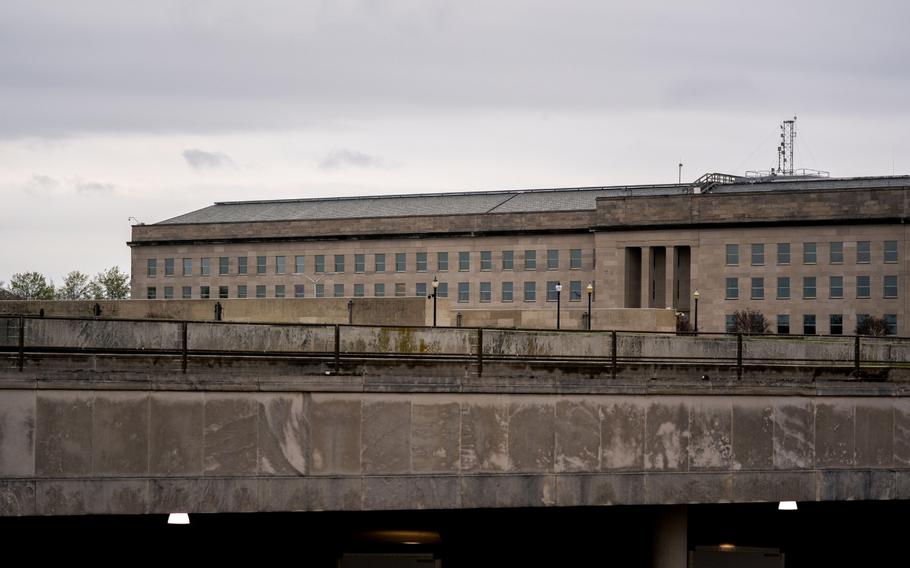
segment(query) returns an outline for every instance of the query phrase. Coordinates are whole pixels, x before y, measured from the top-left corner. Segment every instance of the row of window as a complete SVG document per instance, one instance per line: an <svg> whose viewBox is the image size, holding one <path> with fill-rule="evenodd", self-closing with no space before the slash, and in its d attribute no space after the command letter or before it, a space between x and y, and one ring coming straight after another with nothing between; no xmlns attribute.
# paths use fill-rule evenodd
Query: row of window
<svg viewBox="0 0 910 568"><path fill-rule="evenodd" d="M855 277L855 284L856 298L862 299L872 297L871 277L867 275L860 275ZM834 299L844 298L844 276L829 276L828 281L828 297ZM885 275L882 280L882 297L887 298L898 298L898 277L894 275ZM765 277L752 277L750 284L750 298L754 300L765 300ZM802 277L802 299L815 299L817 295L817 277ZM791 299L791 277L777 277L777 299ZM725 298L734 300L740 298L739 287L739 278L731 277L725 279Z"/></svg>
<svg viewBox="0 0 910 568"><path fill-rule="evenodd" d="M246 285L236 285L235 298L267 298L267 285L256 285L251 288ZM273 298L286 298L291 290L295 298L306 298L307 291L305 284L295 284L291 289L285 285L272 286ZM331 292L332 297L346 297L346 284L333 284L329 290L325 284L312 284L313 297L327 297L327 292ZM199 287L199 298L206 299L214 297L223 298L230 298L230 287L225 285L214 287L204 285ZM535 302L537 298L537 283L532 281L523 282L522 293L524 302ZM502 282L500 289L500 302L514 302L515 287L513 282ZM582 281L570 281L568 288L568 300L573 302L582 301ZM480 282L478 288L480 302L491 302L493 298L492 282ZM469 282L458 282L457 287L457 302L470 302L471 287ZM558 281L547 281L546 286L546 301L556 301L561 293L557 291ZM415 285L414 296L425 297L431 289L425 281ZM372 291L374 297L386 297L386 283L374 283ZM441 298L449 298L449 287L447 282L439 282L437 296ZM353 288L353 297L365 297L366 288L363 283L354 283ZM402 283L394 283L394 296L403 297L407 295L406 285ZM175 299L175 290L174 286L163 286L163 299ZM192 299L193 290L191 286L183 286L180 290L182 299ZM147 287L147 299L158 299L158 287ZM250 296L251 291L255 296Z"/></svg>
<svg viewBox="0 0 910 568"><path fill-rule="evenodd" d="M323 273L330 271L336 273L344 273L346 268L346 254L330 255L313 255L312 272ZM394 272L406 272L408 268L408 253L383 254L377 253L372 255L372 267L374 272L387 272L387 260L393 263ZM250 269L247 256L236 257L236 266L231 267L231 257L222 256L217 258L218 275L248 274ZM164 258L164 276L175 276L176 261L182 261L182 276L194 276L194 258ZM524 270L537 270L537 250L525 250L521 259ZM548 270L558 270L560 266L560 250L552 249L546 251L545 263ZM429 252L418 252L413 255L416 272L428 272ZM470 271L472 252L468 251L457 252L457 271ZM479 251L479 270L484 271L493 270L493 251ZM502 270L513 270L515 263L515 250L505 250L500 257ZM582 249L569 249L569 269L582 269ZM279 255L274 257L272 266L276 274L286 274L289 256ZM445 272L449 270L449 252L436 252L436 271ZM305 255L294 255L293 260L293 273L305 273L307 266ZM366 254L354 254L354 273L366 273ZM199 275L206 276L212 274L211 258L204 257L199 259ZM267 273L268 256L255 256L255 274ZM147 277L156 277L158 272L158 258L148 258L147 263ZM333 264L327 266L327 259Z"/></svg>
<svg viewBox="0 0 910 568"><path fill-rule="evenodd" d="M829 323L828 335L841 335L845 332L844 325L844 318L842 314L830 314L828 319ZM804 314L802 320L802 334L809 335L814 335L818 333L818 322L816 314ZM788 334L796 331L791 331L791 319L789 314L778 314L776 320L777 334ZM887 325L887 334L892 335L897 335L897 314L884 314L884 319ZM727 314L725 323L727 332L735 332L734 315ZM866 314L857 314L857 326L870 316Z"/></svg>
<svg viewBox="0 0 910 568"><path fill-rule="evenodd" d="M807 242L802 244L802 258L803 264L817 264L818 252L818 242ZM829 242L828 257L830 264L844 264L844 242ZM871 263L871 241L857 241L855 261L858 264ZM776 265L791 265L791 243L776 243ZM888 263L898 263L898 241L884 241L883 252L883 262ZM766 244L750 244L751 265L760 266L765 264ZM725 252L725 264L729 266L738 266L740 262L740 244L727 244Z"/></svg>

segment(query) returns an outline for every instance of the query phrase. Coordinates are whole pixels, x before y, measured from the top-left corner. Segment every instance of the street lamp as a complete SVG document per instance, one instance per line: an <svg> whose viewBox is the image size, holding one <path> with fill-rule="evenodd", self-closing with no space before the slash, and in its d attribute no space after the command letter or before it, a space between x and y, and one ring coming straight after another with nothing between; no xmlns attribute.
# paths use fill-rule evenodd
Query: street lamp
<svg viewBox="0 0 910 568"><path fill-rule="evenodd" d="M560 301L562 286L560 282L557 282L555 288L557 299L557 308L556 329L559 330L560 328Z"/></svg>
<svg viewBox="0 0 910 568"><path fill-rule="evenodd" d="M439 281L435 275L432 283L432 287L433 291L432 295L433 301L433 327L437 327L437 289L439 285Z"/></svg>
<svg viewBox="0 0 910 568"><path fill-rule="evenodd" d="M592 294L594 289L593 287L593 283L589 283L586 288L587 292L588 301L587 320L587 329L590 331L592 328Z"/></svg>
<svg viewBox="0 0 910 568"><path fill-rule="evenodd" d="M698 303L700 295L697 289L693 294L694 302L694 333L698 334Z"/></svg>

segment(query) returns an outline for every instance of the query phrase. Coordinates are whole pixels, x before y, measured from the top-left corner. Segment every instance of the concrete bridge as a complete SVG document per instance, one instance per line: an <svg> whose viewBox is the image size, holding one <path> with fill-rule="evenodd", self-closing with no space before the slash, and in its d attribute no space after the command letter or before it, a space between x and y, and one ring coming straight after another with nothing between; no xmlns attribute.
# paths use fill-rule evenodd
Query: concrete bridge
<svg viewBox="0 0 910 568"><path fill-rule="evenodd" d="M793 501L900 500L910 498L910 400L907 396L910 341L898 338L736 336L537 331L26 318L0 318L0 516L307 511L435 510L739 503ZM664 546L677 563L684 548L685 516L669 514Z"/></svg>

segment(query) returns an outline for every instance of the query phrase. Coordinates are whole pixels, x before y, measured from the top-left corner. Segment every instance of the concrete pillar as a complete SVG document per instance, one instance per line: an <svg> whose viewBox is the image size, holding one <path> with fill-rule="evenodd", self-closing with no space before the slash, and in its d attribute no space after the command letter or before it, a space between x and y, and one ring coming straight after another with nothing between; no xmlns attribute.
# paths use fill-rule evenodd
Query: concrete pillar
<svg viewBox="0 0 910 568"><path fill-rule="evenodd" d="M654 546L653 550L654 556L653 567L658 568L687 568L688 561L687 520L687 505L676 505L661 507L657 514L655 525Z"/></svg>
<svg viewBox="0 0 910 568"><path fill-rule="evenodd" d="M641 246L641 268L640 297L640 307L650 307L652 271L651 270L651 247L645 246Z"/></svg>

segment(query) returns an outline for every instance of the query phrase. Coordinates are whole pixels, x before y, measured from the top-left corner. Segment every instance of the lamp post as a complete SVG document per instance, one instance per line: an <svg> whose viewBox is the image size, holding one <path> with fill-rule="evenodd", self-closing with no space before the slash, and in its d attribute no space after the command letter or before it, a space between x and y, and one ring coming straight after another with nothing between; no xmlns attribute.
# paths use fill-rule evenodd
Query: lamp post
<svg viewBox="0 0 910 568"><path fill-rule="evenodd" d="M698 303L700 295L697 289L693 294L694 304L694 333L698 334Z"/></svg>
<svg viewBox="0 0 910 568"><path fill-rule="evenodd" d="M560 301L562 286L558 281L555 287L557 299L556 329L559 330L560 328Z"/></svg>
<svg viewBox="0 0 910 568"><path fill-rule="evenodd" d="M589 283L586 288L588 300L587 321L587 329L590 331L592 328L592 303L593 283Z"/></svg>
<svg viewBox="0 0 910 568"><path fill-rule="evenodd" d="M432 295L433 301L433 327L437 327L437 289L439 285L439 281L435 275L432 283L432 287L433 291Z"/></svg>

